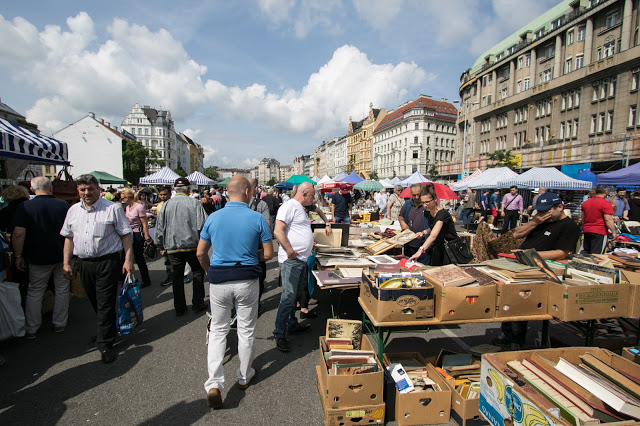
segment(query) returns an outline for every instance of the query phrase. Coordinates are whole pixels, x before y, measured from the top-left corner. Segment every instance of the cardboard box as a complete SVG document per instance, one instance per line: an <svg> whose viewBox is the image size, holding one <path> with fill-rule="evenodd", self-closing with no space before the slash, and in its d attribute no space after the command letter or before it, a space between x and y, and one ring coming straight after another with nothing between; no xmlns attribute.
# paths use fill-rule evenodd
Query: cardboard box
<svg viewBox="0 0 640 426"><path fill-rule="evenodd" d="M383 368L376 356L375 357L380 369L378 372L352 375L330 375L327 370L322 349L322 342L325 336L320 336L320 359L319 366L321 371L320 378L323 389L322 397L323 403L327 408L334 409L347 407L366 406L378 405L383 403L383 385L384 375ZM361 349L366 350L372 350L376 354L367 337L363 336L361 343Z"/></svg>
<svg viewBox="0 0 640 426"><path fill-rule="evenodd" d="M322 381L322 370L325 370L320 366L316 366L316 374L318 390L322 404L326 426L340 426L351 425L374 424L383 424L385 417L385 405L384 403L351 407L335 408L328 407L325 403L326 401L323 396L327 393Z"/></svg>
<svg viewBox="0 0 640 426"><path fill-rule="evenodd" d="M493 318L495 313L496 289L496 284L491 284L482 286L462 287L443 287L442 285L432 282L434 285L435 309L435 317L441 321L484 319ZM430 277L426 277L428 281Z"/></svg>
<svg viewBox="0 0 640 426"><path fill-rule="evenodd" d="M395 420L399 426L449 423L451 402L451 391L445 380L435 369L432 365L428 363L417 353L395 353L384 355L384 362L385 368L396 360L401 359L413 358L417 360L426 367L429 378L436 382L442 390L438 392L431 392L417 391L406 393L401 393L397 391L395 384L391 384L390 390L387 394L387 399L393 398L395 401Z"/></svg>
<svg viewBox="0 0 640 426"><path fill-rule="evenodd" d="M637 364L640 364L640 353L636 353L637 349L636 347L628 347L622 349L621 356L626 359L632 361Z"/></svg>
<svg viewBox="0 0 640 426"><path fill-rule="evenodd" d="M371 276L364 272L360 290L360 297L366 305L373 318L377 321L404 321L421 320L433 318L434 310L434 290L433 286L414 289L380 289L373 284Z"/></svg>
<svg viewBox="0 0 640 426"><path fill-rule="evenodd" d="M629 298L630 284L605 284L582 286L570 286L547 281L548 289L548 313L554 317L563 321L572 321L622 317L627 316L629 308Z"/></svg>
<svg viewBox="0 0 640 426"><path fill-rule="evenodd" d="M520 284L496 284L496 306L495 317L499 318L504 317L538 315L547 315L548 287L546 283Z"/></svg>
<svg viewBox="0 0 640 426"><path fill-rule="evenodd" d="M571 424L560 417L560 411L542 407L554 406L532 387L520 379L514 371L507 367L507 362L514 360L522 361L525 356L529 357L535 352L553 362L558 362L559 356L575 364L580 362L579 356L589 352L613 367L632 375L640 373L640 365L635 364L605 349L590 347L578 347L574 348L548 349L487 354L482 357L480 398L479 403L480 413L493 425L501 425L510 424L517 426L536 424L543 424L551 426ZM637 421L623 421L605 424L612 425L628 425L637 424Z"/></svg>
<svg viewBox="0 0 640 426"><path fill-rule="evenodd" d="M630 298L629 311L627 316L631 318L640 318L640 273L630 271L622 270L623 279L630 284Z"/></svg>

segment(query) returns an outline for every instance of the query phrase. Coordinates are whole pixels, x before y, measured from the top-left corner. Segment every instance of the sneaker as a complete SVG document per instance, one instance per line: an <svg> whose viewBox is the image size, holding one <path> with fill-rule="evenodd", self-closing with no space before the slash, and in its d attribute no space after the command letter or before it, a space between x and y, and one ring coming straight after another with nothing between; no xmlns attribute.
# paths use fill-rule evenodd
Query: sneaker
<svg viewBox="0 0 640 426"><path fill-rule="evenodd" d="M172 279L171 277L167 277L167 278L159 284L162 286L168 286L172 285Z"/></svg>
<svg viewBox="0 0 640 426"><path fill-rule="evenodd" d="M285 338L276 338L276 348L282 352L288 352L292 349L291 348L287 339Z"/></svg>
<svg viewBox="0 0 640 426"><path fill-rule="evenodd" d="M216 388L211 388L207 393L207 407L217 409L222 407L223 403L222 396L220 390Z"/></svg>
<svg viewBox="0 0 640 426"><path fill-rule="evenodd" d="M111 363L116 360L117 356L118 358L118 353L112 348L110 347L103 350L101 350L100 349L102 362L106 364Z"/></svg>
<svg viewBox="0 0 640 426"><path fill-rule="evenodd" d="M192 277L190 273L189 275L185 276L184 279L184 284L187 284L192 281Z"/></svg>
<svg viewBox="0 0 640 426"><path fill-rule="evenodd" d="M290 330L289 329L288 334L303 334L308 332L311 331L311 327L310 324L306 324L302 325L303 324L298 324L298 327L294 328L296 329Z"/></svg>
<svg viewBox="0 0 640 426"><path fill-rule="evenodd" d="M230 327L233 328L237 328L237 314L234 314L229 323Z"/></svg>
<svg viewBox="0 0 640 426"><path fill-rule="evenodd" d="M36 333L26 333L24 337L25 339L30 340L34 340L36 337Z"/></svg>

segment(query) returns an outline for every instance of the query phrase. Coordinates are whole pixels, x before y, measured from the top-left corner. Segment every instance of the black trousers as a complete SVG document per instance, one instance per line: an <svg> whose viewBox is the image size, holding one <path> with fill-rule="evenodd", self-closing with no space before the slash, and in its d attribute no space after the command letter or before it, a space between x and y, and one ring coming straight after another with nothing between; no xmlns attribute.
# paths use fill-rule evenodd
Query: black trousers
<svg viewBox="0 0 640 426"><path fill-rule="evenodd" d="M96 346L102 350L112 346L116 336L116 304L118 284L121 274L122 265L120 258L120 251L111 255L105 256L104 260L92 261L79 259L79 271L82 283L84 288L97 316L97 323Z"/></svg>
<svg viewBox="0 0 640 426"><path fill-rule="evenodd" d="M606 251L607 237L606 235L597 234L593 233L584 233L583 245L583 249L582 253L591 254L602 254Z"/></svg>
<svg viewBox="0 0 640 426"><path fill-rule="evenodd" d="M259 279L259 300L260 302L263 292L264 294L265 286L266 275L267 269L266 262L259 262L259 264L261 268L261 273Z"/></svg>
<svg viewBox="0 0 640 426"><path fill-rule="evenodd" d="M177 312L181 312L185 311L187 307L184 289L184 270L187 263L190 265L193 275L193 287L192 306L200 306L204 305L204 295L205 297L204 282L205 272L202 268L197 258L195 249L191 251L169 253L167 256L171 265L172 271L172 286L174 297L174 307Z"/></svg>
<svg viewBox="0 0 640 426"><path fill-rule="evenodd" d="M517 224L518 217L519 215L518 210L505 210L505 215L503 221L503 230L510 230L515 228Z"/></svg>
<svg viewBox="0 0 640 426"><path fill-rule="evenodd" d="M144 255L144 238L142 232L133 232L133 241L132 245L134 257L137 266L140 272L143 283L150 284L151 282L148 269Z"/></svg>

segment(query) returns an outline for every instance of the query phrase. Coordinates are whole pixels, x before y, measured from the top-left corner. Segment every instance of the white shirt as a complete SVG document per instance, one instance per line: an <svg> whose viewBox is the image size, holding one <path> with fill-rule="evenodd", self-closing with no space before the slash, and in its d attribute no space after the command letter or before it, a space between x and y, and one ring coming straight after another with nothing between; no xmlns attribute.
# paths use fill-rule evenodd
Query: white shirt
<svg viewBox="0 0 640 426"><path fill-rule="evenodd" d="M117 204L100 197L91 207L86 207L82 201L78 202L69 209L60 233L64 237L72 237L74 245L74 254L83 259L99 257L121 251L123 248L121 236L131 234L132 230L123 208Z"/></svg>
<svg viewBox="0 0 640 426"><path fill-rule="evenodd" d="M380 210L386 209L388 202L388 196L385 192L385 195L378 192L375 195L375 201Z"/></svg>
<svg viewBox="0 0 640 426"><path fill-rule="evenodd" d="M285 233L293 249L299 254L297 260L306 261L312 251L314 239L310 221L304 207L296 199L292 199L282 204L277 213L276 220L282 221L286 224ZM278 251L278 263L284 263L288 258L287 254L281 244Z"/></svg>

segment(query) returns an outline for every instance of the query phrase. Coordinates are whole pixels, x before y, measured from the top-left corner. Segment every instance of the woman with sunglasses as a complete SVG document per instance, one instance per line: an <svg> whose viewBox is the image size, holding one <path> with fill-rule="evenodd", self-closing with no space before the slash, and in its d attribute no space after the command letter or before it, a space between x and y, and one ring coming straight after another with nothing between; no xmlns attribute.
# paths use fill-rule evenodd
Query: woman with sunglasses
<svg viewBox="0 0 640 426"><path fill-rule="evenodd" d="M425 210L424 214L429 226L427 230L417 233L416 237L428 236L420 248L409 260L417 260L433 243L431 262L431 266L440 266L450 264L450 260L446 253L445 246L445 240L450 241L458 239L458 237L453 220L449 212L439 206L438 199L433 184L430 183L424 186L420 196L422 205Z"/></svg>

